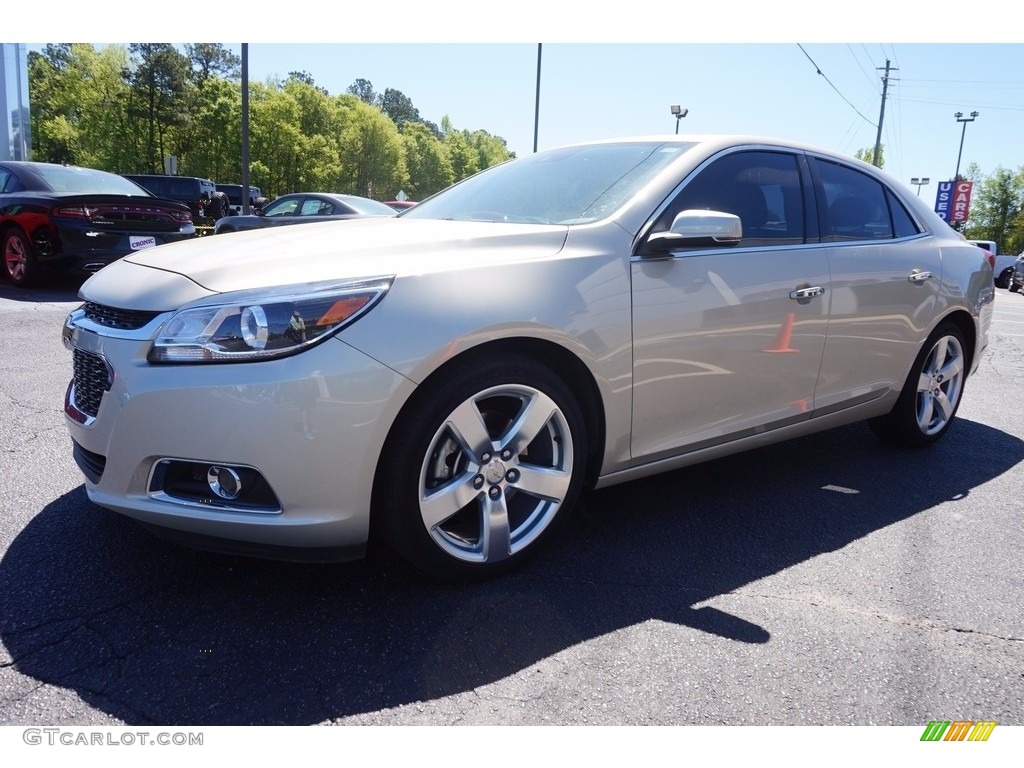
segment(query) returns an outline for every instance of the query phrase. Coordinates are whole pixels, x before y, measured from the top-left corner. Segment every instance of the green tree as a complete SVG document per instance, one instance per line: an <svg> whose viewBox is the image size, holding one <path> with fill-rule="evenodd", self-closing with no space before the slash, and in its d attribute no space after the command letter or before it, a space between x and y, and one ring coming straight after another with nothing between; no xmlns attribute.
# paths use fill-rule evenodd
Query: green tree
<svg viewBox="0 0 1024 768"><path fill-rule="evenodd" d="M160 173L163 169L163 158L168 148L168 136L173 127L182 127L187 120L186 105L186 89L188 85L190 66L189 60L170 44L142 44L134 43L129 46L134 66L130 78L133 98L128 113L139 120L145 137L144 154L146 171Z"/></svg>
<svg viewBox="0 0 1024 768"><path fill-rule="evenodd" d="M1024 167L1013 171L999 166L992 175L976 182L971 197L970 214L965 234L972 239L994 240L1001 251L1015 253L1022 244L1018 239L1021 225L1022 204L1024 200Z"/></svg>
<svg viewBox="0 0 1024 768"><path fill-rule="evenodd" d="M383 113L393 121L401 132L407 123L423 123L419 111L413 104L412 100L402 92L391 88L386 88L384 92L379 98L379 105Z"/></svg>
<svg viewBox="0 0 1024 768"><path fill-rule="evenodd" d="M349 192L380 200L390 199L409 183L403 145L396 127L392 121L378 109L350 96L339 97L343 109L348 113L341 139L340 155L343 186Z"/></svg>
<svg viewBox="0 0 1024 768"><path fill-rule="evenodd" d="M50 44L28 58L32 137L35 159L78 164L118 172L163 172L163 155L177 154L179 173L230 182L241 181L241 95L238 87L239 59L219 43L197 43L176 47L170 44L93 45ZM344 95L332 96L306 72L296 71L283 81L250 84L250 181L270 193L317 189L357 193L387 200L402 189L419 200L480 169L511 157L504 140L483 130L455 130L447 116L441 128L423 119L409 97L392 87L378 95L369 80L357 79Z"/></svg>
<svg viewBox="0 0 1024 768"><path fill-rule="evenodd" d="M265 191L280 194L299 190L303 144L300 123L301 110L295 98L286 92L276 83L259 84L254 82L250 87L250 176L251 182Z"/></svg>
<svg viewBox="0 0 1024 768"><path fill-rule="evenodd" d="M854 157L870 164L874 164L875 146L859 149L855 152ZM881 168L880 169L884 167L884 153L885 149L884 144L879 145L877 168Z"/></svg>
<svg viewBox="0 0 1024 768"><path fill-rule="evenodd" d="M74 60L71 44L48 44L42 53L31 51L28 55L28 74L30 93L30 108L34 153L38 160L60 163L75 163L80 149L80 134L77 126L80 104L78 97L81 93L80 76L74 70Z"/></svg>
<svg viewBox="0 0 1024 768"><path fill-rule="evenodd" d="M479 159L478 164L481 169L489 167L507 161L515 156L508 149L506 140L480 129L466 135L469 142L476 151Z"/></svg>
<svg viewBox="0 0 1024 768"><path fill-rule="evenodd" d="M189 60L193 74L193 78L198 85L214 76L230 80L237 80L240 76L241 59L222 44L218 43L196 43L185 45L186 56Z"/></svg>
<svg viewBox="0 0 1024 768"><path fill-rule="evenodd" d="M30 52L28 62L34 155L36 160L83 165L111 170L122 170L121 163L130 155L131 135L125 113L128 89L124 74L128 62L126 50L123 46L107 46L100 51L87 44L47 45L42 53Z"/></svg>
<svg viewBox="0 0 1024 768"><path fill-rule="evenodd" d="M236 83L217 77L212 77L196 90L188 128L180 132L178 142L179 168L190 174L206 177L223 182L239 183L241 176L241 95Z"/></svg>
<svg viewBox="0 0 1024 768"><path fill-rule="evenodd" d="M408 186L405 190L411 199L421 200L451 185L455 179L451 161L445 146L426 125L419 123L407 123L401 134L409 176Z"/></svg>
<svg viewBox="0 0 1024 768"><path fill-rule="evenodd" d="M376 105L378 102L378 94L374 91L372 83L368 80L360 78L352 83L346 90L347 94L354 95L367 105Z"/></svg>

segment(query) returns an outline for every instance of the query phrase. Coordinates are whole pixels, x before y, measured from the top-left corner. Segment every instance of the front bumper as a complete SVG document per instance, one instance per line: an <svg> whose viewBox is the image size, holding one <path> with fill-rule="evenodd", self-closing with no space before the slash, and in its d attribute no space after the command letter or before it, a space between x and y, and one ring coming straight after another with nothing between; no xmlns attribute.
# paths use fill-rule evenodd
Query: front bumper
<svg viewBox="0 0 1024 768"><path fill-rule="evenodd" d="M207 540L212 548L293 559L288 550L338 554L311 559L349 559L359 555L367 540L373 481L396 396L402 401L413 386L408 380L335 338L288 358L252 363L181 365L152 365L145 360L152 336L168 315L159 316L142 328L128 332L101 328L77 311L70 316L64 332L66 345L101 373L108 370L107 387L99 394L81 398L73 381L66 401L67 424L86 479L86 491L94 503L197 542ZM220 497L203 484L211 468L229 468L242 486L252 487L257 474L266 485L255 501Z"/></svg>

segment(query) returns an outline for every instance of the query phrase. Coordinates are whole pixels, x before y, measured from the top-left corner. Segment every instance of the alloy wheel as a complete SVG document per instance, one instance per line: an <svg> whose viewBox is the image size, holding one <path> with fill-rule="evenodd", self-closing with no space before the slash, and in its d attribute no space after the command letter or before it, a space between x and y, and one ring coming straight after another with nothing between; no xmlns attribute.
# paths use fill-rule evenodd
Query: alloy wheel
<svg viewBox="0 0 1024 768"><path fill-rule="evenodd" d="M432 438L420 469L419 504L421 520L434 544L450 557L465 563L494 564L510 558L529 547L553 521L569 493L573 477L573 440L566 417L550 396L531 386L507 384L483 390L452 410Z"/></svg>
<svg viewBox="0 0 1024 768"><path fill-rule="evenodd" d="M950 334L939 338L927 356L920 374L917 389L917 422L923 434L932 435L941 431L951 420L956 410L962 391L965 363L963 348L959 339Z"/></svg>

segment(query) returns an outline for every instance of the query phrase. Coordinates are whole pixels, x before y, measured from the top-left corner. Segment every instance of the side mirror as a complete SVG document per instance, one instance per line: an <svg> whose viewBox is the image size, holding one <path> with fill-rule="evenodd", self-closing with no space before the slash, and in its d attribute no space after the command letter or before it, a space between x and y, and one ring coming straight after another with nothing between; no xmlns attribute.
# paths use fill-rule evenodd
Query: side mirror
<svg viewBox="0 0 1024 768"><path fill-rule="evenodd" d="M661 255L677 249L686 248L706 248L729 247L737 245L742 238L742 226L740 218L733 214L718 211L690 209L679 212L675 217L669 230L651 234L641 252L647 255Z"/></svg>

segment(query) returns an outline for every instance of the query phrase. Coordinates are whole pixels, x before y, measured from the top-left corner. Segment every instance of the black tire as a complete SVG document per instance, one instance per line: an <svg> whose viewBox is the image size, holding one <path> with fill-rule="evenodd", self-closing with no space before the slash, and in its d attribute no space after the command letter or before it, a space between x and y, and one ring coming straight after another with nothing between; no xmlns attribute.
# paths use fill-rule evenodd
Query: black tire
<svg viewBox="0 0 1024 768"><path fill-rule="evenodd" d="M1017 292L1020 290L1021 286L1014 282L1013 283L1012 278L1008 286L1009 292Z"/></svg>
<svg viewBox="0 0 1024 768"><path fill-rule="evenodd" d="M965 340L959 328L950 323L943 323L929 336L916 358L898 399L891 412L885 416L871 419L868 424L878 436L890 442L911 447L923 447L938 441L949 429L961 402L968 369Z"/></svg>
<svg viewBox="0 0 1024 768"><path fill-rule="evenodd" d="M1013 268L1011 267L1004 270L994 281L995 288L1010 288L1012 279Z"/></svg>
<svg viewBox="0 0 1024 768"><path fill-rule="evenodd" d="M22 287L32 286L36 281L38 268L33 250L30 242L24 231L16 227L9 230L3 237L2 250L3 269L8 280L15 285Z"/></svg>
<svg viewBox="0 0 1024 768"><path fill-rule="evenodd" d="M458 365L404 409L384 450L376 479L374 514L375 528L398 553L419 569L440 579L457 580L490 577L518 566L563 527L579 493L587 456L585 426L580 408L567 385L549 369L525 356L505 355L492 360L478 358Z"/></svg>

